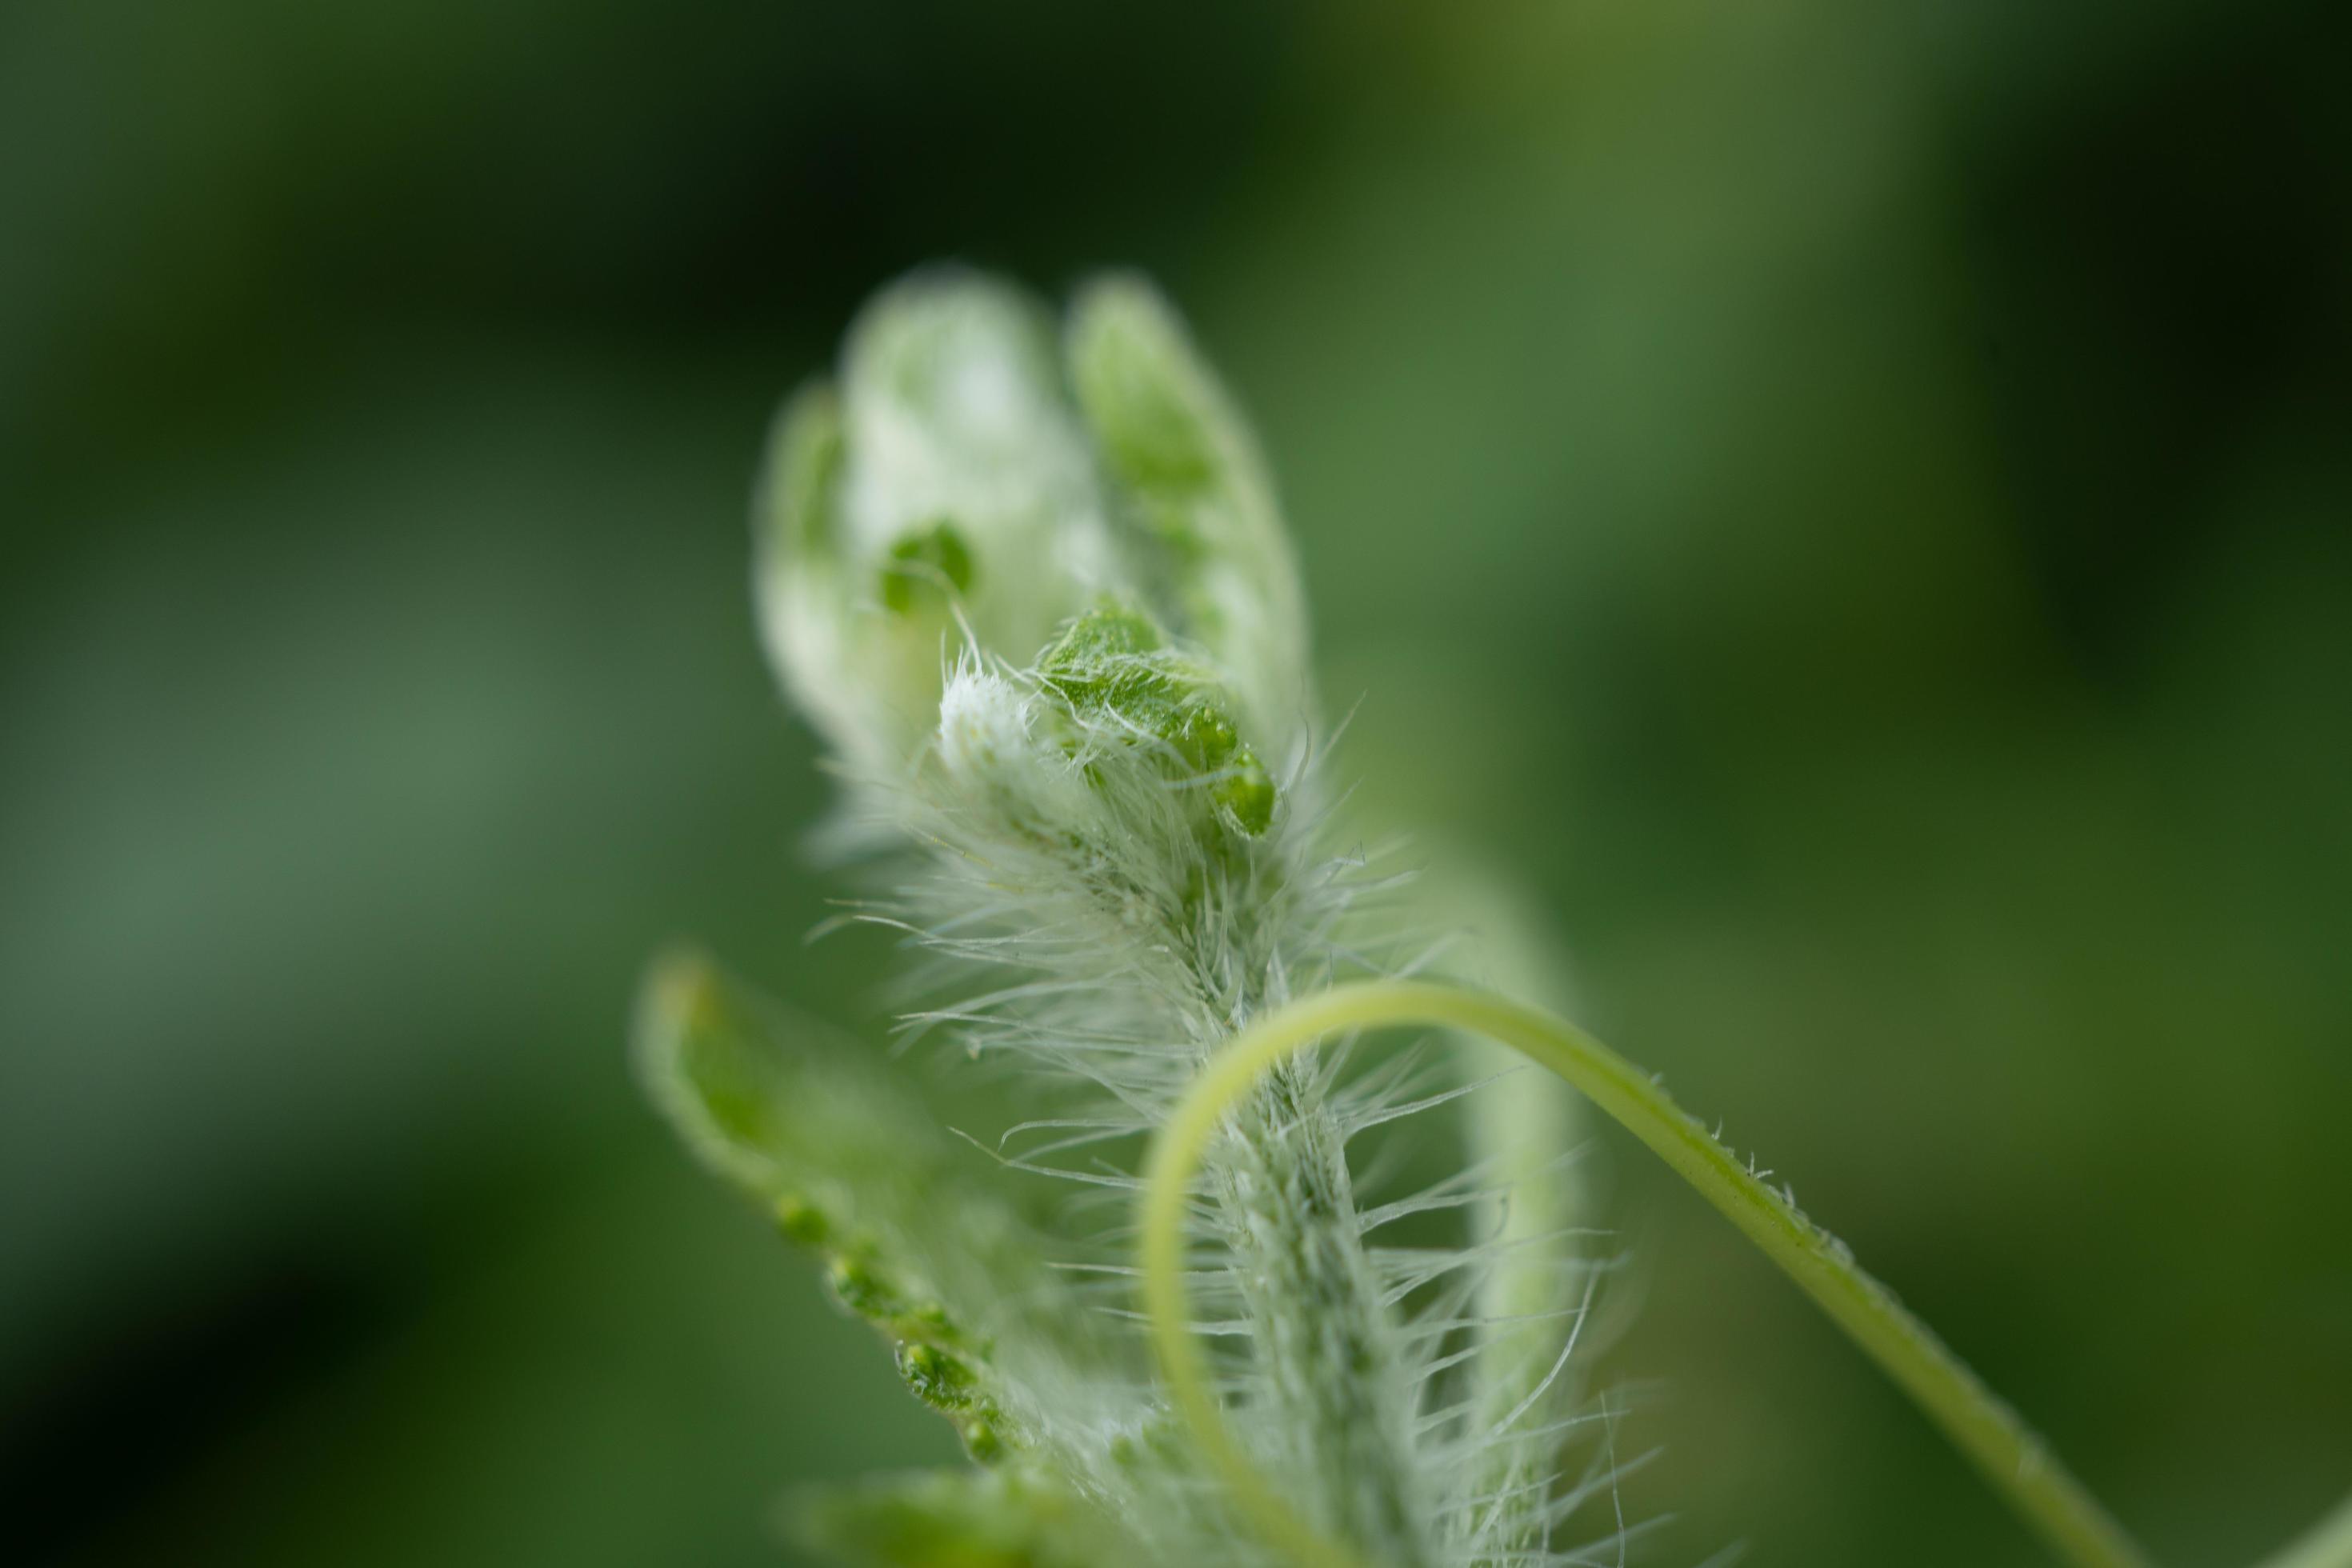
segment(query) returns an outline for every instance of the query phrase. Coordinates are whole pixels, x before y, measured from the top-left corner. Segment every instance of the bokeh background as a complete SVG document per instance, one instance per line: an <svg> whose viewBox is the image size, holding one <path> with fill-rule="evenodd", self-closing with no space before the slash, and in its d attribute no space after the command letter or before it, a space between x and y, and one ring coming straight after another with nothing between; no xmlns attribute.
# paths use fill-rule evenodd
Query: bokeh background
<svg viewBox="0 0 2352 1568"><path fill-rule="evenodd" d="M69 1564L777 1564L771 1502L789 1482L947 1458L952 1445L761 1223L690 1168L635 1096L623 1053L626 1003L646 954L685 932L821 1013L871 1024L882 949L802 943L829 891L798 853L824 790L757 660L745 593L745 494L765 418L874 285L926 258L961 257L1057 289L1100 264L1139 264L1172 289L1264 427L1304 547L1328 690L1361 707L1344 761L1370 811L1516 878L1569 946L1585 1016L1792 1178L1800 1195L2025 1409L2170 1564L2239 1564L2305 1525L2352 1473L2352 110L2343 7L2320 0L1527 0L1516 5L719 5L698 0L15 0L0 13L0 1558ZM1676 1514L1651 1560L1688 1563L1744 1539L1755 1565L2031 1563L2032 1549L1920 1421L1718 1222L1622 1144L1611 1185L1648 1299L1612 1366L1671 1389L1628 1432L1665 1456L1628 1485L1629 1509Z"/></svg>

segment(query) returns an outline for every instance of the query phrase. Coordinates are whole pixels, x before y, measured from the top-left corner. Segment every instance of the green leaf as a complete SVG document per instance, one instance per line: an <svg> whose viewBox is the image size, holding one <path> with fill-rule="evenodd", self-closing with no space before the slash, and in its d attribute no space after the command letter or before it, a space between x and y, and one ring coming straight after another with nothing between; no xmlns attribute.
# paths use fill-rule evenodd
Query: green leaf
<svg viewBox="0 0 2352 1568"><path fill-rule="evenodd" d="M909 1391L956 1422L975 1458L989 1459L1046 1441L1046 1402L1034 1391L1050 1384L1060 1405L1115 1359L1118 1347L1053 1266L1053 1249L1006 1190L1008 1178L941 1131L909 1089L854 1042L734 983L700 955L682 952L657 962L644 987L637 1022L637 1063L649 1093L698 1156L766 1207L785 1236L815 1252L835 1300L889 1338Z"/></svg>
<svg viewBox="0 0 2352 1568"><path fill-rule="evenodd" d="M1206 648L1244 700L1255 741L1272 748L1291 738L1308 707L1307 608L1290 545L1258 446L1229 395L1195 348L1180 318L1154 289L1138 278L1114 277L1091 283L1074 304L1066 350L1077 402L1132 531L1139 535L1184 634Z"/></svg>
<svg viewBox="0 0 2352 1568"><path fill-rule="evenodd" d="M1096 605L1074 621L1041 657L1036 669L1045 684L1076 710L1105 709L1162 743L1189 773L1217 776L1210 798L1232 812L1235 825L1248 837L1263 835L1271 821L1276 789L1255 752L1241 740L1214 675L1167 648L1165 638L1146 614L1131 606L1113 603Z"/></svg>
<svg viewBox="0 0 2352 1568"><path fill-rule="evenodd" d="M1138 1561L1139 1552L1099 1514L1078 1504L1061 1488L1026 1472L936 1471L887 1478L845 1489L803 1494L791 1508L787 1524L799 1544L854 1568L1096 1568L1106 1563Z"/></svg>

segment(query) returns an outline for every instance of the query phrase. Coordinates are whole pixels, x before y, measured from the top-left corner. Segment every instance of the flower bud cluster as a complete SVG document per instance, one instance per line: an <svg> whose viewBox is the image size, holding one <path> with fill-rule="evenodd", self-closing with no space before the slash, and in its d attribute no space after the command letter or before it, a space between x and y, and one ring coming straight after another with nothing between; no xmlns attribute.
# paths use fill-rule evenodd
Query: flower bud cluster
<svg viewBox="0 0 2352 1568"><path fill-rule="evenodd" d="M757 508L756 593L765 640L784 687L834 753L859 834L915 856L894 902L868 907L940 958L947 1001L908 1022L1045 1068L1055 1109L1006 1162L1117 1194L1137 1184L1114 1155L1156 1128L1212 1054L1255 1017L1339 974L1370 967L1357 902L1361 864L1321 853L1307 615L1295 562L1255 442L1173 313L1145 284L1116 278L1082 289L1062 327L1021 292L971 274L934 270L885 290L851 331L835 381L802 391L779 417ZM1510 1266L1497 1250L1380 1248L1366 1235L1395 1220L1491 1202L1495 1190L1459 1179L1402 1202L1360 1205L1345 1152L1353 1134L1441 1100L1406 1072L1353 1078L1312 1054L1269 1071L1202 1162L1197 1302L1218 1318L1244 1437L1317 1530L1387 1568L1452 1563L1539 1564L1563 1501L1550 1494L1559 1375L1525 1371L1561 1333L1543 1321L1512 1336L1507 1379L1467 1361L1457 1342L1482 1334L1480 1282ZM1016 1316L971 1310L985 1288L929 1290L963 1316L921 1317L911 1282L950 1273L919 1214L853 1232L797 1174L789 1189L760 1189L829 1262L838 1300L894 1339L901 1374L919 1396L961 1422L974 1456L1025 1455L1097 1518L1126 1521L1151 1562L1266 1561L1212 1489L1153 1388L1073 1369L1119 1363L1118 1346L1070 1355L1084 1332L1026 1333ZM681 1121L735 1165L745 1129L729 1124L740 1052L670 1056L704 1075L678 1094ZM1095 1258L1115 1323L1125 1312L1116 1214L1067 1242ZM782 1111L751 1130L816 1169L827 1119ZM983 1489L925 1504L992 1511L1004 1498ZM1021 1288L1031 1303L1071 1299L1066 1284ZM762 1182L785 1163L768 1152L749 1168ZM1464 1397L1447 1391L1471 1375L1496 1384ZM971 1278L1003 1279L994 1254Z"/></svg>
<svg viewBox="0 0 2352 1568"><path fill-rule="evenodd" d="M778 419L758 502L756 588L764 637L785 687L855 776L879 783L902 777L939 731L947 672L965 657L1018 670L1032 666L1058 636L1069 679L1087 659L1124 679L1065 694L1114 712L1132 695L1160 716L1173 702L1200 731L1162 738L1221 768L1241 749L1235 727L1246 723L1260 746L1288 748L1300 735L1307 710L1305 613L1295 568L1251 443L1171 313L1141 284L1104 283L1087 292L1061 343L1045 311L1013 289L967 273L923 272L882 293L850 332L837 383L804 388ZM1068 646L1070 623L1087 612L1097 631L1120 644ZM1179 670L1178 642L1214 663ZM1139 675L1153 658L1171 668L1155 688Z"/></svg>

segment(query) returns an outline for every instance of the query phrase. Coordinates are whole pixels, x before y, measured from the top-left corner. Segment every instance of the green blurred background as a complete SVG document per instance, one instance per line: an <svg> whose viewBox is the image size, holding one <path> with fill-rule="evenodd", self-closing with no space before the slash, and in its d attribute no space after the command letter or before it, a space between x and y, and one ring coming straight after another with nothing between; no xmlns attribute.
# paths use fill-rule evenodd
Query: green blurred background
<svg viewBox="0 0 2352 1568"><path fill-rule="evenodd" d="M788 1482L946 1458L951 1444L759 1221L694 1172L635 1097L622 1048L628 994L650 949L688 931L814 1010L870 1023L885 949L801 942L828 895L796 847L824 794L757 659L745 593L745 493L765 417L875 284L925 258L961 256L1057 289L1099 264L1139 264L1172 289L1264 427L1301 539L1330 696L1362 702L1344 769L1439 853L1510 867L1569 942L1586 1016L1793 1180L1799 1194L2026 1410L2170 1564L2244 1563L2352 1483L2352 111L2343 7L2319 0L1532 0L1517 5L716 5L696 0L15 0L0 26L0 1379L6 1559L50 1564L787 1563L769 1515ZM1612 1368L1672 1389L1626 1435L1665 1456L1627 1487L1632 1511L1676 1513L1651 1556L1686 1563L1743 1538L1755 1565L2031 1563L2032 1548L1924 1426L1717 1220L1621 1144L1612 1182L1647 1300Z"/></svg>

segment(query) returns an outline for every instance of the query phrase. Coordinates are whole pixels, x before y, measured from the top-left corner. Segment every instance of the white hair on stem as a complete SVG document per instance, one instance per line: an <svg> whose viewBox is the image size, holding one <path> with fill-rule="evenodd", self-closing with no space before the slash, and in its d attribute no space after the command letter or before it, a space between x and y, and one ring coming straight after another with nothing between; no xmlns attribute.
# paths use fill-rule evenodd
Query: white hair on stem
<svg viewBox="0 0 2352 1568"><path fill-rule="evenodd" d="M1054 1176L1079 1194L1064 1214L1097 1254L1055 1271L1110 1321L1131 1322L1122 1264L1132 1161L1214 1051L1257 1016L1342 977L1416 970L1433 953L1399 935L1400 875L1323 847L1333 816L1307 666L1305 597L1258 447L1175 315L1146 284L1116 278L1082 289L1056 355L1043 310L999 283L934 270L884 292L850 333L840 392L804 392L782 424L763 495L760 579L764 626L785 687L827 740L846 784L838 843L891 847L889 889L847 915L899 931L925 962L896 1047L945 1035L979 1060L1024 1063L1049 1107L990 1154L1011 1170ZM1564 1165L1532 1174L1487 1159L1432 1173L1424 1150L1380 1130L1450 1107L1466 1089L1421 1049L1368 1066L1345 1044L1280 1068L1237 1106L1189 1202L1202 1228L1193 1273L1200 1301L1228 1349L1218 1368L1255 1450L1318 1526L1402 1567L1545 1562L1562 1489L1553 1474L1575 1377L1497 1394L1496 1344L1565 1363L1585 1313L1499 1321L1496 1279L1597 1279L1606 1268L1496 1218L1534 1203L1528 1184L1571 1182ZM1173 1430L1154 1464L1080 1467L1128 1503L1182 1497L1188 1531L1140 1531L1160 1553L1255 1552ZM1139 1426L1166 1426L1147 1381L1136 1380ZM1374 1202L1387 1163L1414 1185ZM1374 1163L1351 1170L1348 1147L1371 1139ZM1423 1233L1374 1246L1369 1230Z"/></svg>

